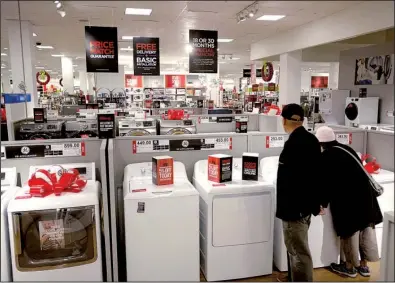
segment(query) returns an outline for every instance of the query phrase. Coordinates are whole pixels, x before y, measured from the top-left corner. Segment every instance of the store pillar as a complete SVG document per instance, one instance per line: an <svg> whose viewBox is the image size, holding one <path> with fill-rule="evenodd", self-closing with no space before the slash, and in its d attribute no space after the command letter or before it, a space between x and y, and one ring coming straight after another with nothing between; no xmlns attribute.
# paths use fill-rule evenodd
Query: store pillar
<svg viewBox="0 0 395 283"><path fill-rule="evenodd" d="M35 58L35 44L33 38L32 24L27 21L9 20L7 22L8 27L9 51L10 61L12 73L13 87L13 93L23 93L19 86L23 81L26 89L26 93L31 93L31 102L27 103L27 113L28 117L33 117L33 108L38 106L37 86L36 79L36 74L34 66Z"/></svg>
<svg viewBox="0 0 395 283"><path fill-rule="evenodd" d="M73 95L74 92L74 84L73 67L72 58L68 57L61 57L62 74L63 84L63 91Z"/></svg>
<svg viewBox="0 0 395 283"><path fill-rule="evenodd" d="M328 88L331 89L338 89L339 70L339 62L332 62L334 63L330 63L329 73L329 77Z"/></svg>
<svg viewBox="0 0 395 283"><path fill-rule="evenodd" d="M292 103L300 104L301 80L301 72L302 50L281 54L280 57L280 64L279 93L279 105L280 109L284 105ZM277 127L278 131L283 131L282 123L281 119L278 119L279 123Z"/></svg>
<svg viewBox="0 0 395 283"><path fill-rule="evenodd" d="M84 71L79 71L80 90L86 95L88 90L87 77L87 73Z"/></svg>
<svg viewBox="0 0 395 283"><path fill-rule="evenodd" d="M95 85L94 73L87 73L87 80L88 84L87 89L88 91L86 92L90 95L93 95L94 97L95 93L94 89Z"/></svg>

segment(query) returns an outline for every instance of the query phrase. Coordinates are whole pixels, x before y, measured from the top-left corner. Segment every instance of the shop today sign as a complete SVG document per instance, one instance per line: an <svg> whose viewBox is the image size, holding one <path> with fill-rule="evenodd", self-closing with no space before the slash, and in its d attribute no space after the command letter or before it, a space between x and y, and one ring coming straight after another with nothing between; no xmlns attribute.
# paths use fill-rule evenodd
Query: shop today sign
<svg viewBox="0 0 395 283"><path fill-rule="evenodd" d="M86 58L86 62L87 72L101 72L118 73L118 46L117 27L103 27L85 26L85 40Z"/></svg>

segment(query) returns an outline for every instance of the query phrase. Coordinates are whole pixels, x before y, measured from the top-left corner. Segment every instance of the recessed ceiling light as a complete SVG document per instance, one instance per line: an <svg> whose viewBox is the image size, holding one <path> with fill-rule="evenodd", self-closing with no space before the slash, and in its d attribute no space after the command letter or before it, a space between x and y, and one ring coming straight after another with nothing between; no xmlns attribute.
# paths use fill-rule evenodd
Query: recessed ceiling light
<svg viewBox="0 0 395 283"><path fill-rule="evenodd" d="M187 44L185 48L186 52L191 53L193 49L193 47L191 45Z"/></svg>
<svg viewBox="0 0 395 283"><path fill-rule="evenodd" d="M45 70L48 72L52 72L52 70L50 68L49 70Z"/></svg>
<svg viewBox="0 0 395 283"><path fill-rule="evenodd" d="M9 49L5 47L4 50L8 50Z"/></svg>
<svg viewBox="0 0 395 283"><path fill-rule="evenodd" d="M60 2L59 1L56 5L56 9L57 7L58 9L62 7L62 3Z"/></svg>
<svg viewBox="0 0 395 283"><path fill-rule="evenodd" d="M271 21L276 21L281 19L285 17L285 15L264 15L260 17L255 20Z"/></svg>
<svg viewBox="0 0 395 283"><path fill-rule="evenodd" d="M1 66L1 69L4 69L5 67L6 66Z"/></svg>
<svg viewBox="0 0 395 283"><path fill-rule="evenodd" d="M52 57L62 57L65 55L61 54L51 54Z"/></svg>
<svg viewBox="0 0 395 283"><path fill-rule="evenodd" d="M5 53L1 53L1 56L7 56L7 54Z"/></svg>
<svg viewBox="0 0 395 283"><path fill-rule="evenodd" d="M85 57L76 57L76 60L83 59L85 59Z"/></svg>
<svg viewBox="0 0 395 283"><path fill-rule="evenodd" d="M36 37L37 35L37 34L33 32L33 37Z"/></svg>
<svg viewBox="0 0 395 283"><path fill-rule="evenodd" d="M77 67L79 65L73 65L73 67Z"/></svg>
<svg viewBox="0 0 395 283"><path fill-rule="evenodd" d="M34 67L37 69L44 69L44 67L38 66Z"/></svg>
<svg viewBox="0 0 395 283"><path fill-rule="evenodd" d="M226 62L219 62L219 64L226 64Z"/></svg>
<svg viewBox="0 0 395 283"><path fill-rule="evenodd" d="M239 60L241 58L235 57L233 57L232 60Z"/></svg>
<svg viewBox="0 0 395 283"><path fill-rule="evenodd" d="M218 42L224 43L228 43L233 41L235 39L218 39Z"/></svg>
<svg viewBox="0 0 395 283"><path fill-rule="evenodd" d="M42 45L37 45L36 47L39 49L54 49L54 47L53 46L49 46L48 44L48 46Z"/></svg>
<svg viewBox="0 0 395 283"><path fill-rule="evenodd" d="M125 40L133 40L134 37L139 37L137 36L122 36L122 39Z"/></svg>
<svg viewBox="0 0 395 283"><path fill-rule="evenodd" d="M133 51L133 48L127 47L129 48L120 48L121 51Z"/></svg>
<svg viewBox="0 0 395 283"><path fill-rule="evenodd" d="M152 9L148 9L134 8L126 8L125 10L125 14L128 15L135 15L150 16L152 12Z"/></svg>

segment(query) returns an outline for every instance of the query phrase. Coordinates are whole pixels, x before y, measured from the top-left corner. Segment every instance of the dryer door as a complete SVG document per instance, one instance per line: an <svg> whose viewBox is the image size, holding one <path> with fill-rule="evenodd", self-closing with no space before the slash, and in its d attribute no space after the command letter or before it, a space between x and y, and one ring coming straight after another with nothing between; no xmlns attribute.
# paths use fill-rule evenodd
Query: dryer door
<svg viewBox="0 0 395 283"><path fill-rule="evenodd" d="M13 223L14 253L16 264L16 268L20 271L36 271L77 266L94 262L97 257L97 247L95 221L94 206L52 210L44 210L13 213L12 217Z"/></svg>
<svg viewBox="0 0 395 283"><path fill-rule="evenodd" d="M263 192L261 193L240 194L228 195L220 195L213 198L213 217L212 221L213 239L213 246L217 247L259 243L269 241L272 229L272 221L274 218L272 203L272 194Z"/></svg>
<svg viewBox="0 0 395 283"><path fill-rule="evenodd" d="M358 106L353 102L352 102L348 104L345 110L345 114L348 120L353 121L358 117Z"/></svg>

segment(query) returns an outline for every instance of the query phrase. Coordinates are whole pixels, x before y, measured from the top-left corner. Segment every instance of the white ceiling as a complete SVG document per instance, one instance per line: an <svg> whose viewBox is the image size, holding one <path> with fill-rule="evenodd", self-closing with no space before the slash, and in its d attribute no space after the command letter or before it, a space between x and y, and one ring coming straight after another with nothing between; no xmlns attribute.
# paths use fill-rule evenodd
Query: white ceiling
<svg viewBox="0 0 395 283"><path fill-rule="evenodd" d="M63 18L57 13L53 1L20 1L21 19L29 21L34 25L33 31L39 36L32 38L44 45L52 45L56 49L36 51L36 64L51 70L61 72L60 58L50 57L53 53L74 57L77 71L85 69L84 25L101 26L118 26L119 48L131 46L131 42L121 41L122 35L140 36L151 36L160 38L162 68L169 68L188 63L185 46L188 42L188 29L207 29L218 30L220 38L231 38L235 40L230 43L219 43L219 54L231 54L240 60L228 60L220 65L220 74L239 74L243 67L250 64L249 55L249 45L254 42L332 14L361 3L357 1L260 1L257 15L252 19L237 24L236 14L255 1L63 1L67 15ZM7 19L18 19L17 1L1 1L1 49L8 48ZM124 14L126 7L133 8L149 8L153 10L151 16L133 16ZM287 15L283 19L274 22L260 21L254 20L264 14ZM131 52L120 51L120 64L132 64ZM2 61L9 65L7 56L2 56ZM1 72L8 71L9 66ZM82 57L76 61L76 57Z"/></svg>

